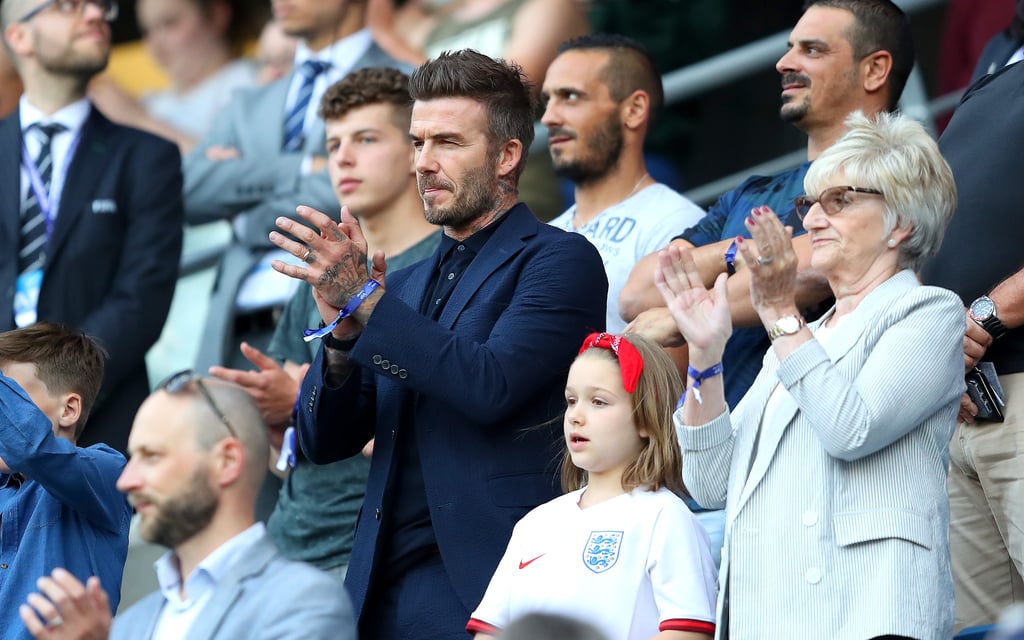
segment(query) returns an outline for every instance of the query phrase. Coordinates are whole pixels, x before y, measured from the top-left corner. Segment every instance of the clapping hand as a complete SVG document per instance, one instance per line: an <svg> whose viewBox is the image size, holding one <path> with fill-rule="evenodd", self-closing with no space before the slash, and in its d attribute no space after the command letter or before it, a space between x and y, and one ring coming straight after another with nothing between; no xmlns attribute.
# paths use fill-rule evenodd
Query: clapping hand
<svg viewBox="0 0 1024 640"><path fill-rule="evenodd" d="M37 582L37 587L41 593L32 593L28 596L27 603L20 606L18 613L27 630L37 640L106 640L112 623L108 597L96 576L90 577L85 586L68 571L57 567L50 576L43 576Z"/></svg>
<svg viewBox="0 0 1024 640"><path fill-rule="evenodd" d="M727 274L720 274L711 290L704 286L693 257L688 249L675 246L670 246L659 253L659 265L654 274L655 284L681 333L688 344L691 363L699 370L720 362L725 345L732 332L732 325L726 285Z"/></svg>
<svg viewBox="0 0 1024 640"><path fill-rule="evenodd" d="M277 218L278 227L298 238L299 243L273 231L269 236L272 243L302 260L308 266L302 267L274 260L272 267L282 274L307 282L313 287L314 298L325 322L330 323L341 309L361 291L371 277L379 284L382 293L387 262L382 251L374 252L371 274L367 265L367 243L357 220L345 206L341 208L341 223L335 223L325 214L309 207L301 206L296 209L300 216L319 230L319 234L314 230L285 217ZM343 339L358 333L360 329L353 316L340 324L333 331L336 338Z"/></svg>
<svg viewBox="0 0 1024 640"><path fill-rule="evenodd" d="M773 324L780 316L798 313L795 298L798 259L792 245L792 228L784 225L770 208L764 206L753 210L745 222L755 244L739 242L738 248L750 272L750 293L753 307L767 324Z"/></svg>
<svg viewBox="0 0 1024 640"><path fill-rule="evenodd" d="M270 237L271 242L306 263L306 268L277 261L272 262L273 268L283 274L309 283L326 302L339 309L360 291L369 278L367 263L367 244L358 222L344 206L341 211L341 223L336 223L325 214L309 207L301 206L295 211L318 231L285 217L278 218L277 226L299 240L295 241L278 232L271 232Z"/></svg>

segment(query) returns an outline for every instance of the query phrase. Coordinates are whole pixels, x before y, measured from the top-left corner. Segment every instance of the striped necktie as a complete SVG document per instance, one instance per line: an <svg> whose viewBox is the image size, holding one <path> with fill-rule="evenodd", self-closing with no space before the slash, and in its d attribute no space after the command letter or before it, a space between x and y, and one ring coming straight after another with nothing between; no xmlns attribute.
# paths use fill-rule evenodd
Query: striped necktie
<svg viewBox="0 0 1024 640"><path fill-rule="evenodd" d="M287 114L284 125L284 139L283 150L287 152L297 152L302 148L304 140L304 123L316 79L330 67L330 63L314 60L307 60L298 67L297 72L301 77L302 81L294 101Z"/></svg>
<svg viewBox="0 0 1024 640"><path fill-rule="evenodd" d="M47 240L47 221L39 202L34 187L30 184L21 207L21 219L19 261L19 273L24 273L42 267L44 259L44 250ZM53 136L65 130L65 126L59 123L43 124L36 123L28 128L26 132L36 129L41 133L41 146L34 163L43 189L49 197L53 172L51 149ZM50 217L55 214L57 203L50 200Z"/></svg>

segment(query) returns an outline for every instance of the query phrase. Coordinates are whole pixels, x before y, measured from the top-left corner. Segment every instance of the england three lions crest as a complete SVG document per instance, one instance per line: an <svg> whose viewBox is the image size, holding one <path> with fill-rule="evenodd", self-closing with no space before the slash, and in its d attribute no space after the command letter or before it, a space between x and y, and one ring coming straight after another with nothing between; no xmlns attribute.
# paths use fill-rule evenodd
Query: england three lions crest
<svg viewBox="0 0 1024 640"><path fill-rule="evenodd" d="M614 566L618 559L621 541L623 535L623 531L592 531L583 551L583 561L586 567L597 574L608 570Z"/></svg>

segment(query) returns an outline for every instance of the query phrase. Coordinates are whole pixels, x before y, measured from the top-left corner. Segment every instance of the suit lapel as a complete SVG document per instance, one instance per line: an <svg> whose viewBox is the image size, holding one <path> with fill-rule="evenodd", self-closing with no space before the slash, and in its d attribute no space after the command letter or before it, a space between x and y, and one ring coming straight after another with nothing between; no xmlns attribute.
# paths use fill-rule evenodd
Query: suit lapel
<svg viewBox="0 0 1024 640"><path fill-rule="evenodd" d="M754 457L758 451L765 452L766 442L765 426L762 419L756 429L740 429L735 446L735 461L732 474L739 474L739 481L729 489L730 501L735 500L734 504L729 505L727 512L730 518L737 513L756 484L755 475L758 471L754 467L758 462ZM743 400L744 408L739 420L746 421L748 416L763 416L767 402L774 388L778 362L771 353L773 360L772 364L765 364L752 385L748 394ZM761 453L761 459L765 458L767 454Z"/></svg>
<svg viewBox="0 0 1024 640"><path fill-rule="evenodd" d="M234 604L244 593L244 584L249 578L262 572L277 553L276 549L265 534L231 566L222 580L217 584L209 601L203 608L189 630L185 640L209 640L217 637L217 633Z"/></svg>
<svg viewBox="0 0 1024 640"><path fill-rule="evenodd" d="M276 152L280 152L284 143L284 122L286 117L287 99L288 91L295 73L295 71L267 86L260 98L251 102L251 110L243 110L251 122L265 123L260 129L258 135L246 136L247 140L262 141L256 143L261 149L263 144L268 144L270 148ZM318 117L317 121L322 130L323 126Z"/></svg>
<svg viewBox="0 0 1024 640"><path fill-rule="evenodd" d="M47 252L46 269L56 262L56 259L74 227L89 208L91 196L104 173L109 171L110 142L111 136L107 135L111 124L93 107L89 116L83 126L78 144L70 163L61 195L57 217L54 223L53 234L48 243Z"/></svg>
<svg viewBox="0 0 1024 640"><path fill-rule="evenodd" d="M771 421L764 421L764 414L768 399L778 384L777 371L780 364L772 349L765 358L765 365L752 386L750 392L758 394L751 398L753 402L740 419L751 415L760 417L760 436L744 440L745 449L738 451L738 459L743 465L740 470L749 469L741 488L740 498L729 511L734 515L742 508L767 471L784 434L796 417L799 408L790 394L785 393L775 407ZM879 312L887 306L891 300L917 284L916 276L910 271L902 271L880 285L865 297L853 312L842 321L841 329L832 334L822 346L833 364L838 365L851 349L860 342L865 331L869 328ZM826 313L821 319L810 325L813 331L832 315L833 309ZM755 408L757 413L750 413Z"/></svg>
<svg viewBox="0 0 1024 640"><path fill-rule="evenodd" d="M17 256L20 242L21 175L20 171L21 147L20 120L19 112L15 111L12 115L0 121L0 149L8 150L0 154L0 193L3 199L0 203L0 211L4 212L0 217L0 238L3 238L4 246L0 247L0 251L9 256Z"/></svg>
<svg viewBox="0 0 1024 640"><path fill-rule="evenodd" d="M439 319L439 324L450 329L470 300L487 278L503 264L521 250L524 245L524 239L534 231L537 222L524 204L517 204L508 212L507 217L484 246L480 254L476 256L454 290Z"/></svg>
<svg viewBox="0 0 1024 640"><path fill-rule="evenodd" d="M144 634L139 637L150 639L154 637L156 631L157 625L164 607L167 606L167 602L162 593L158 591L148 598L152 601L152 606L146 617L146 629Z"/></svg>

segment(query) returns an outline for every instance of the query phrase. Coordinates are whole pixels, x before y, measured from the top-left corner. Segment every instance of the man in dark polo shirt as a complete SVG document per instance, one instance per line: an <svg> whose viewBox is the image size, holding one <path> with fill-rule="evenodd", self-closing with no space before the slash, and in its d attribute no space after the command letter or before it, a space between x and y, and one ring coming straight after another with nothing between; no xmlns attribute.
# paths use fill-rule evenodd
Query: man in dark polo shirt
<svg viewBox="0 0 1024 640"><path fill-rule="evenodd" d="M325 324L323 346L304 379L298 410L299 441L311 461L324 463L357 454L370 437L376 438L367 487L346 581L360 621L360 638L465 639L464 627L484 591L519 517L559 493L555 463L564 446L559 419L567 370L587 333L604 327L607 282L598 252L585 238L540 223L518 199L517 185L533 135L533 102L518 68L466 49L442 55L420 67L412 76L409 90L414 100L410 133L416 157L416 174L427 220L444 227L441 244L431 259L383 279L384 261L375 255L373 273L367 273L366 246L357 220L343 212L340 226L319 212L300 207L299 213L316 231L282 217L277 225L300 242L274 232L272 242L308 263L305 268L275 262L276 270L311 283Z"/></svg>

